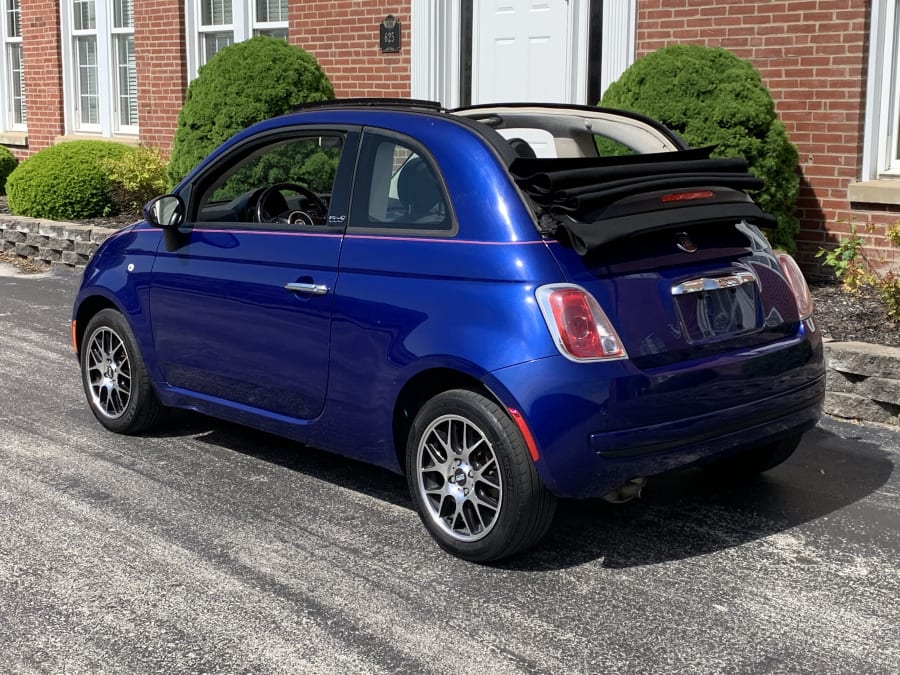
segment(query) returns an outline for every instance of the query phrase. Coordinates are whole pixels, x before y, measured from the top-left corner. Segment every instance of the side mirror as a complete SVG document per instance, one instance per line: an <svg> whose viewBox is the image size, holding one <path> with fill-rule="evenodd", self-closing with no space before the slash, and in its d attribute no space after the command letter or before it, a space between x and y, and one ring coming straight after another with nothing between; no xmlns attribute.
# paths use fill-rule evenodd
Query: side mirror
<svg viewBox="0 0 900 675"><path fill-rule="evenodd" d="M153 225L164 228L175 228L182 224L184 220L185 206L183 200L178 195L168 194L153 199L143 207L143 214L145 219Z"/></svg>

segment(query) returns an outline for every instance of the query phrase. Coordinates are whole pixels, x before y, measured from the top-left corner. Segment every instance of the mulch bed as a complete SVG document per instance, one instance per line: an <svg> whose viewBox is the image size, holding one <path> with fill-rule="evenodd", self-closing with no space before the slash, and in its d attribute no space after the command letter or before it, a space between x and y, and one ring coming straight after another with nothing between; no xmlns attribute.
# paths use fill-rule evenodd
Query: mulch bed
<svg viewBox="0 0 900 675"><path fill-rule="evenodd" d="M900 323L890 321L880 299L872 289L863 289L857 293L846 292L837 282L812 281L811 288L814 300L814 320L825 336L840 341L857 341L896 347L900 347Z"/></svg>

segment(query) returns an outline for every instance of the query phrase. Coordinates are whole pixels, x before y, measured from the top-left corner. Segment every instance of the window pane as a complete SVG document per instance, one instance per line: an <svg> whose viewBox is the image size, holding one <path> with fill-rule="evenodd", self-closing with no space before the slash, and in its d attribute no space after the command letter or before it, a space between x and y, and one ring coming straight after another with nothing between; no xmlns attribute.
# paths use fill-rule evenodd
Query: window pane
<svg viewBox="0 0 900 675"><path fill-rule="evenodd" d="M114 28L124 28L133 27L133 0L114 0L113 15L114 13Z"/></svg>
<svg viewBox="0 0 900 675"><path fill-rule="evenodd" d="M256 18L257 22L281 22L288 21L287 0L256 0Z"/></svg>
<svg viewBox="0 0 900 675"><path fill-rule="evenodd" d="M208 62L219 50L233 43L233 32L207 33L203 34L204 46L204 62Z"/></svg>
<svg viewBox="0 0 900 675"><path fill-rule="evenodd" d="M232 22L232 0L202 0L201 5L201 23L205 26L230 25Z"/></svg>
<svg viewBox="0 0 900 675"><path fill-rule="evenodd" d="M75 37L79 88L80 117L81 123L92 124L99 124L99 102L98 79L97 50L96 37Z"/></svg>
<svg viewBox="0 0 900 675"><path fill-rule="evenodd" d="M20 11L19 0L7 0L7 37L21 37L21 32Z"/></svg>
<svg viewBox="0 0 900 675"><path fill-rule="evenodd" d="M350 227L369 227L381 230L410 229L429 231L446 231L452 229L452 223L437 174L429 162L403 143L372 134L367 135L360 150L358 180L355 184L350 223Z"/></svg>
<svg viewBox="0 0 900 675"><path fill-rule="evenodd" d="M134 44L134 37L130 35L120 35L115 37L116 45L116 73L118 84L118 114L120 126L138 125L137 96L137 83Z"/></svg>
<svg viewBox="0 0 900 675"><path fill-rule="evenodd" d="M73 0L73 23L75 30L94 30L96 26L95 4L94 0Z"/></svg>
<svg viewBox="0 0 900 675"><path fill-rule="evenodd" d="M254 35L264 35L275 38L281 39L287 41L288 37L288 33L287 29L254 29Z"/></svg>
<svg viewBox="0 0 900 675"><path fill-rule="evenodd" d="M217 176L201 197L200 220L213 220L223 214L221 209L205 209L205 207L230 201L242 195L280 183L292 183L304 186L325 199L332 193L338 164L344 139L337 136L315 136L271 143L268 147L258 149L232 167L227 173ZM284 212L268 214L274 216L281 216L293 223L325 225L326 215L316 203L303 194L287 189L283 192L286 199L280 203L276 201L271 204Z"/></svg>
<svg viewBox="0 0 900 675"><path fill-rule="evenodd" d="M10 91L11 99L12 122L15 124L26 124L26 119L24 88L24 70L22 66L22 47L21 42L7 45L8 54Z"/></svg>

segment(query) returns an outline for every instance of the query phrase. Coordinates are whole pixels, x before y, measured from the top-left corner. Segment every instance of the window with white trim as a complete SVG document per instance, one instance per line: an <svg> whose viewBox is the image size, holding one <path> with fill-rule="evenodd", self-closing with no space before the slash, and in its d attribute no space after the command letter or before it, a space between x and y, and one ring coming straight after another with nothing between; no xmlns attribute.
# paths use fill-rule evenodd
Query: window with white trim
<svg viewBox="0 0 900 675"><path fill-rule="evenodd" d="M900 177L900 0L874 0L870 17L870 38L869 67L864 147L864 167L863 180L870 180L882 177Z"/></svg>
<svg viewBox="0 0 900 675"><path fill-rule="evenodd" d="M186 0L186 34L189 76L193 79L197 74L199 67L205 64L222 48L257 35L267 35L286 40L288 32L288 0Z"/></svg>
<svg viewBox="0 0 900 675"><path fill-rule="evenodd" d="M2 29L2 54L0 54L0 63L3 72L0 82L4 91L4 103L0 118L0 128L5 131L25 131L26 117L23 59L20 6L19 0L4 0L3 12L0 18L0 29Z"/></svg>
<svg viewBox="0 0 900 675"><path fill-rule="evenodd" d="M891 134L885 140L886 160L887 170L893 173L900 173L900 87L898 83L900 79L900 10L896 1L892 5L893 13L893 21L891 22L890 41L888 56L891 61L891 75L889 85L886 90L891 91L889 125Z"/></svg>
<svg viewBox="0 0 900 675"><path fill-rule="evenodd" d="M105 136L138 133L137 81L134 39L134 0L68 0L61 3L63 33L68 46L62 51L65 71L64 84L68 131L99 134Z"/></svg>

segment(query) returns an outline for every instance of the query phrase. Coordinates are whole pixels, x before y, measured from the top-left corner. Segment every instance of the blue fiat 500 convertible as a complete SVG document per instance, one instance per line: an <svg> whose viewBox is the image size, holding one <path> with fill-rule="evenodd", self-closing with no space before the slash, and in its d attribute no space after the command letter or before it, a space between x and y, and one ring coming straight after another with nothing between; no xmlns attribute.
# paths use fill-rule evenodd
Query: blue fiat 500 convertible
<svg viewBox="0 0 900 675"><path fill-rule="evenodd" d="M805 281L793 258L773 251L760 231L772 221L747 195L763 187L740 160L710 158L711 148L691 149L664 127L634 114L590 107L506 104L448 111L423 101L333 101L260 123L234 136L209 156L174 191L147 204L144 220L107 238L87 267L74 308L73 335L88 403L99 422L116 433L146 430L170 407L197 410L406 474L413 500L427 530L443 548L464 559L489 562L535 545L551 525L557 497L625 499L638 493L646 477L697 463L743 474L764 471L784 461L819 417L824 393L822 346Z"/></svg>

